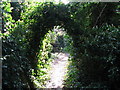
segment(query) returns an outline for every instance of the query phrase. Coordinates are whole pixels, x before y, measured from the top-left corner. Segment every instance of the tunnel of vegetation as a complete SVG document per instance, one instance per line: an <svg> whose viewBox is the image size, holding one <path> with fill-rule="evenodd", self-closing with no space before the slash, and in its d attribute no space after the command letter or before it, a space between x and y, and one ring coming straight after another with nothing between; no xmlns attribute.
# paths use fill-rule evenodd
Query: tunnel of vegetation
<svg viewBox="0 0 120 90"><path fill-rule="evenodd" d="M82 88L80 87L87 88L116 88L114 89L120 88L119 84L120 82L120 55L119 57L120 49L120 32L118 19L119 15L119 9L118 3L70 3L66 5L62 4L46 3L33 3L36 5L30 4L21 4L24 13L21 13L20 20L17 20L16 17L12 19L11 15L9 15L13 12L9 10L10 4L3 1L3 8L4 10L3 15L3 19L4 23L3 30L4 33L2 34L3 40L2 39L3 46L2 44L3 50L3 57L1 58L3 62L3 87L14 88L22 88L20 87L29 88L34 88L34 85L31 76L33 72L35 78L40 77L39 82L43 82L43 78L41 78L45 72L41 68L45 68L51 52L51 48L47 47L43 50L44 46L43 40L45 40L46 34L56 26L61 26L59 27L64 28L68 35L72 37L73 43L73 47L70 53L72 57L70 60L75 63L75 67L76 67L78 71L77 73L76 80L69 83L66 82L66 87L70 87L72 88L77 87ZM73 80L70 75L68 81ZM47 45L49 42L49 39L46 42Z"/></svg>

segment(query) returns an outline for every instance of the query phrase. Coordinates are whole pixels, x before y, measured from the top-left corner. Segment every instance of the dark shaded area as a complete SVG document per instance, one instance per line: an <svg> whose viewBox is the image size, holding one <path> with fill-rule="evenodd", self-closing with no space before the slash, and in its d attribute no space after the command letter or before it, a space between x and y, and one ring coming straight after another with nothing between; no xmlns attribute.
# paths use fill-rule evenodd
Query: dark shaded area
<svg viewBox="0 0 120 90"><path fill-rule="evenodd" d="M14 21L15 20L16 21L20 19L22 9L23 5L21 3L17 2L10 2L12 9L13 7L11 14L11 15Z"/></svg>
<svg viewBox="0 0 120 90"><path fill-rule="evenodd" d="M5 37L4 39L3 37L2 44L2 53L4 57L2 60L3 61L2 65L3 63L2 70L3 68L2 72L3 70L2 79L3 83L2 86L3 90L5 90L5 88L11 89L18 88L18 89L21 88L33 88L33 84L30 79L30 76L28 76L32 73L30 71L31 67L30 62L25 56L23 52L17 44L12 40L11 41L9 37Z"/></svg>

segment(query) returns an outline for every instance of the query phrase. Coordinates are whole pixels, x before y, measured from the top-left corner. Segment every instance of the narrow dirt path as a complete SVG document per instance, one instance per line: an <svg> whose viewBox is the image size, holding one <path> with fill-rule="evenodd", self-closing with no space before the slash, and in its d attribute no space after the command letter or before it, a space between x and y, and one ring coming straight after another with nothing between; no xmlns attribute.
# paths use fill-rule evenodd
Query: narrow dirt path
<svg viewBox="0 0 120 90"><path fill-rule="evenodd" d="M47 82L46 87L47 88L62 88L63 87L63 83L64 77L67 71L67 68L66 68L68 61L69 54L65 53L60 53L56 56L58 57L54 59L56 60L53 60L52 64L51 62L51 69L52 70L48 71L49 77L50 75L50 80Z"/></svg>

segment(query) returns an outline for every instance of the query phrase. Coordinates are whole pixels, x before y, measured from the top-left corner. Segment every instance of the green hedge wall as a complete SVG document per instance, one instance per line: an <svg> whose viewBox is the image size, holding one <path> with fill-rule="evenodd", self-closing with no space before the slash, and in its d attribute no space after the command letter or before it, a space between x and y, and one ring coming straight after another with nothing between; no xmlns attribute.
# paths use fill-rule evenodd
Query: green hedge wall
<svg viewBox="0 0 120 90"><path fill-rule="evenodd" d="M82 87L88 87L95 88L93 87L102 88L110 88L110 87L115 89L120 88L119 85L120 81L119 74L120 64L119 66L120 40L119 36L120 34L120 30L118 25L118 21L119 9L118 3L76 3L74 2L67 5L61 4L57 5L51 2L44 3L33 3L35 4L28 3L23 5L24 11L21 15L21 21L16 22L12 20L11 16L6 11L4 14L4 21L6 23L8 34L5 33L2 35L3 39L3 57L1 58L3 61L3 86L12 87L27 87L34 88L33 84L31 81L30 77L32 74L31 69L34 69L35 76L37 76L37 70L38 60L41 59L42 61L40 54L43 52L39 50L43 47L43 40L46 39L45 36L48 32L48 31L53 29L54 27L58 25L65 29L69 36L71 36L73 41L72 45L73 45L72 55L73 57L72 61L77 63L76 64L77 69L80 73L78 81L80 82ZM10 5L6 9L10 13ZM45 53L47 52L49 48L45 48ZM97 12L96 7L100 10ZM97 13L98 17L93 14ZM44 58L48 58L47 54ZM22 76L23 71L25 76ZM6 2L4 6L6 8ZM110 17L108 17L110 13L111 11ZM47 40L46 43L50 43ZM98 19L98 21L95 20ZM10 75L13 74L13 76Z"/></svg>

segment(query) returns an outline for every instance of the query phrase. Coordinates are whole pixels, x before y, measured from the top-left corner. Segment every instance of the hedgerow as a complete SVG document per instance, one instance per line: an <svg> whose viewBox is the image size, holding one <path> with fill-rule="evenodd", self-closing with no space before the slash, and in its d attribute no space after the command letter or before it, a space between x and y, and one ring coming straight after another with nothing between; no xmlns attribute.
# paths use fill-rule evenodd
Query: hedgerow
<svg viewBox="0 0 120 90"><path fill-rule="evenodd" d="M81 41L81 42L78 47L80 48L78 49L82 51L80 53L76 53L79 55L75 55L78 57L76 57L71 61L74 61L78 64L76 65L79 70L80 75L79 76L79 81L82 86L85 87L94 88L92 87L99 88L117 88L119 87L118 83L120 80L118 77L119 77L119 60L119 56L118 56L120 52L119 51L119 41L120 43L119 34L119 28L117 28L114 26L105 25L100 28L94 28L91 30L87 31L82 35L79 37L79 41Z"/></svg>
<svg viewBox="0 0 120 90"><path fill-rule="evenodd" d="M21 13L20 20L16 21L12 21L11 15L5 12L6 15L10 15L8 17L4 15L4 22L10 22L9 25L5 24L7 28L8 33L2 33L3 41L3 57L1 58L3 62L3 87L16 88L26 87L27 88L34 88L33 82L31 76L35 77L35 80L39 81L42 87L42 80L45 80L45 77L41 78L46 74L41 68L46 68L50 57L49 56L52 50L51 39L47 33L55 27L53 26L59 26L64 29L71 38L72 42L70 42L72 46L70 51L72 57L71 61L75 63L75 71L79 72L77 79L72 79L71 83L67 83L67 87L70 87L71 84L72 83L73 88L75 83L76 87L91 88L112 88L116 89L120 88L119 85L120 80L119 78L120 64L119 66L120 41L120 37L119 39L120 32L118 24L118 19L119 13L117 12L118 8L118 3L75 3L75 2L65 5L61 3L59 4L55 4L51 2L47 2L43 3L33 3L35 4L27 3L23 4L23 13ZM73 76L75 72L70 74ZM97 16L94 14L97 13ZM78 82L77 83L72 82ZM2 8L5 9L7 8Z"/></svg>

